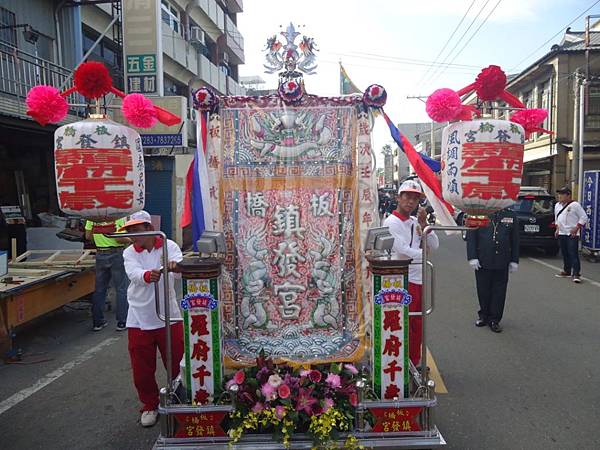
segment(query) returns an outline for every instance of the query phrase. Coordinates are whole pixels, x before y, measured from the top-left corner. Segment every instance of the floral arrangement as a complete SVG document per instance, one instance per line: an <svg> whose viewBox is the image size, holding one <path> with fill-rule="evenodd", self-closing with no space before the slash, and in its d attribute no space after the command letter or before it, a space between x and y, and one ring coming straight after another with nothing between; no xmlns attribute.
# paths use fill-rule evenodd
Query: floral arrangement
<svg viewBox="0 0 600 450"><path fill-rule="evenodd" d="M384 87L377 84L373 84L368 87L365 91L363 95L363 101L366 106L371 107L380 108L384 106L386 102L387 98L387 93Z"/></svg>
<svg viewBox="0 0 600 450"><path fill-rule="evenodd" d="M280 98L287 104L292 104L300 102L303 96L304 92L302 83L295 80L286 80L281 82L279 86L278 91Z"/></svg>
<svg viewBox="0 0 600 450"><path fill-rule="evenodd" d="M232 395L235 409L230 415L229 435L231 444L236 443L246 432L271 432L274 438L288 447L293 433L297 432L306 433L311 436L316 447L328 447L332 441L337 439L340 432L349 432L354 426L355 408L359 402L357 384L361 379L358 369L354 365L345 363L334 363L329 366L317 366L311 369L295 369L287 365L276 365L261 352L254 367L239 370L226 382L225 387ZM348 436L343 448L358 448L358 440L352 436Z"/></svg>

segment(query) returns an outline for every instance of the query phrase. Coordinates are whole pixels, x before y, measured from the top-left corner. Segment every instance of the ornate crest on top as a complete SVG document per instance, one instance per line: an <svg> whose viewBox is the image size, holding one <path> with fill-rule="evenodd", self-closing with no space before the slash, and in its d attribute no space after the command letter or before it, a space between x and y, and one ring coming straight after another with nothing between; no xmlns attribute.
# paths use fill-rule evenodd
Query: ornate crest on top
<svg viewBox="0 0 600 450"><path fill-rule="evenodd" d="M294 79L301 78L303 73L309 74L314 74L317 67L315 51L317 51L316 45L313 38L304 35L297 46L295 42L300 33L296 31L294 26L291 22L285 31L279 33L286 39L285 45L279 40L277 35L274 35L267 40L265 51L267 51L265 68L267 73L274 73L283 69L283 71L279 74L281 79Z"/></svg>

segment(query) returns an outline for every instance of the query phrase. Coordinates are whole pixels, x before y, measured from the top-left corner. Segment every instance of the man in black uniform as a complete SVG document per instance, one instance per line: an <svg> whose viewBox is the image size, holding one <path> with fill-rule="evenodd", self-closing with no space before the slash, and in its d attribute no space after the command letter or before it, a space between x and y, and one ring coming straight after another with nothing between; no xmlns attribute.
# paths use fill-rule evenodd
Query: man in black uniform
<svg viewBox="0 0 600 450"><path fill-rule="evenodd" d="M480 307L479 318L474 325L481 327L488 325L493 332L500 333L502 329L499 324L502 318L504 308L509 272L516 272L518 268L519 256L519 232L517 218L514 212L509 210L502 210L491 215L487 226L467 232L467 258L470 265L475 271L477 291Z"/></svg>

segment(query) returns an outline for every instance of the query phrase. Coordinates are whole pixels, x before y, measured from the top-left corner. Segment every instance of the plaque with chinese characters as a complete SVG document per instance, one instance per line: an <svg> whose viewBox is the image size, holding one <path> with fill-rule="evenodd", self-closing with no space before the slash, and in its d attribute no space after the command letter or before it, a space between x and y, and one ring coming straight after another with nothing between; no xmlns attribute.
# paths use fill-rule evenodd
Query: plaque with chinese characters
<svg viewBox="0 0 600 450"><path fill-rule="evenodd" d="M373 275L373 292L374 296L373 309L373 389L380 399L394 401L408 396L409 370L409 335L408 331L409 305L413 299L406 289L408 285L408 274L384 276L378 275Z"/></svg>
<svg viewBox="0 0 600 450"><path fill-rule="evenodd" d="M222 370L221 341L220 337L218 299L218 287L216 279L185 279L183 285L184 297L181 302L184 321L185 365L184 384L187 389L188 397L193 405L199 405L214 401L221 388L220 383Z"/></svg>
<svg viewBox="0 0 600 450"><path fill-rule="evenodd" d="M220 107L220 116L209 121L208 169L220 180L219 202L215 201L227 242L227 256L222 284L225 346L226 356L236 364L251 363L261 350L277 359L307 362L359 359L364 349L363 302L363 264L360 252L364 231L375 221L374 208L375 192L372 173L369 122L358 101L308 97L300 107L284 107L273 99L225 99Z"/></svg>

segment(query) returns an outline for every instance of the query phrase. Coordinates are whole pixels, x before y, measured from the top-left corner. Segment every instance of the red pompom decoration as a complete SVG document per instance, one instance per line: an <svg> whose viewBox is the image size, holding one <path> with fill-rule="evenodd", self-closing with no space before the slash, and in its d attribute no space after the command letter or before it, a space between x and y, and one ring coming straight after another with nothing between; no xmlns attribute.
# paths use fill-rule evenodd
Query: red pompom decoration
<svg viewBox="0 0 600 450"><path fill-rule="evenodd" d="M149 128L155 125L158 121L156 109L151 100L138 93L133 93L124 97L122 105L122 111L127 121L132 125L139 128Z"/></svg>
<svg viewBox="0 0 600 450"><path fill-rule="evenodd" d="M444 122L453 120L462 112L462 105L461 100L457 93L451 89L443 88L435 91L429 96L426 102L426 112L433 121L438 122Z"/></svg>
<svg viewBox="0 0 600 450"><path fill-rule="evenodd" d="M37 121L40 125L44 126L50 123L57 123L63 120L66 116L68 112L68 103L60 94L59 90L51 86L41 85L32 88L29 92L26 99L26 104L28 108L27 114Z"/></svg>
<svg viewBox="0 0 600 450"><path fill-rule="evenodd" d="M550 131L540 128L540 126L546 118L548 114L547 110L543 109L523 109L511 115L510 120L522 126L525 131L525 139L529 138L530 134L534 132L540 132L551 133Z"/></svg>
<svg viewBox="0 0 600 450"><path fill-rule="evenodd" d="M112 80L107 68L101 63L92 61L81 64L74 74L74 83L77 90L80 94L87 98L97 99L109 93L112 87Z"/></svg>
<svg viewBox="0 0 600 450"><path fill-rule="evenodd" d="M475 89L478 96L482 101L493 101L499 98L505 89L507 81L506 75L499 66L491 65L489 67L482 69L482 70L477 77L475 83Z"/></svg>

